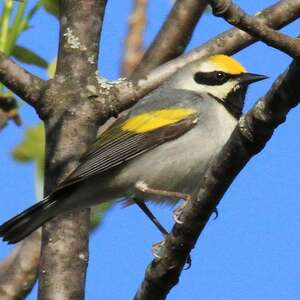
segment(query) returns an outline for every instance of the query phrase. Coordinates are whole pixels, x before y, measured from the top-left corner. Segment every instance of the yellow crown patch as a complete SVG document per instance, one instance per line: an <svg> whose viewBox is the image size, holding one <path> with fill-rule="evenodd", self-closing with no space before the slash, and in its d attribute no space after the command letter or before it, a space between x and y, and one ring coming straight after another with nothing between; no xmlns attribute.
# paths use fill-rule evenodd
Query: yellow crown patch
<svg viewBox="0 0 300 300"><path fill-rule="evenodd" d="M213 63L223 71L230 74L238 74L245 73L246 71L246 69L236 60L229 56L220 54L221 55L214 55L208 58Z"/></svg>

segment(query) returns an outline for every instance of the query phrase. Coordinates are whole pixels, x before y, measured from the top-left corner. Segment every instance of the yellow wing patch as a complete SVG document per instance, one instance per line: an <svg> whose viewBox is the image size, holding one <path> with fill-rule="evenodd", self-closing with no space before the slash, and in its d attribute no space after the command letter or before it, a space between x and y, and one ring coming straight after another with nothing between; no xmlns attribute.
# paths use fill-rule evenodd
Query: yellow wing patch
<svg viewBox="0 0 300 300"><path fill-rule="evenodd" d="M143 133L157 129L161 127L175 123L196 112L196 110L188 108L170 108L168 109L164 109L146 112L139 115L133 116L128 119L122 126L123 130L129 131L137 133Z"/></svg>
<svg viewBox="0 0 300 300"><path fill-rule="evenodd" d="M209 60L212 62L218 67L220 67L222 71L223 71L230 74L238 74L245 73L246 71L246 69L236 60L226 55L214 55L209 58Z"/></svg>

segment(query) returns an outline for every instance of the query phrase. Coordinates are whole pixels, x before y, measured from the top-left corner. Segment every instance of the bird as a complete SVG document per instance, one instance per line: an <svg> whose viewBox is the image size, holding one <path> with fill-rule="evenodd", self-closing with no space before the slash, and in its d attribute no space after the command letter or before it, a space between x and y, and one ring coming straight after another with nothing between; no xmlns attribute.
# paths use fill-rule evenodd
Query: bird
<svg viewBox="0 0 300 300"><path fill-rule="evenodd" d="M181 222L180 217L184 205L191 197L195 191L210 162L220 151L229 138L242 114L247 89L250 84L268 78L267 76L247 72L243 65L235 59L224 54L217 54L204 57L190 63L179 69L156 89L138 101L127 114L120 117L96 139L80 159L77 167L48 195L44 199L17 215L0 226L0 236L10 244L19 242L45 223L58 215L68 211L88 207L108 201L121 200L125 206L136 203L164 235L168 233L146 206L147 201L175 204L183 199L183 204L174 211L175 222Z"/></svg>

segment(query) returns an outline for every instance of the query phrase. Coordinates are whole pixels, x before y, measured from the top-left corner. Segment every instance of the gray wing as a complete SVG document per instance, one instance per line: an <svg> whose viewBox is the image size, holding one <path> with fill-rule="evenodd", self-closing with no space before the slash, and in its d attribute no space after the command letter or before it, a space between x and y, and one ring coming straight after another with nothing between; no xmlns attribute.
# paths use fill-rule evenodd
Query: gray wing
<svg viewBox="0 0 300 300"><path fill-rule="evenodd" d="M58 190L65 187L93 176L109 170L137 156L154 148L163 143L177 138L194 127L198 120L199 112L195 113L192 113L176 122L145 132L126 131L122 129L123 124L129 119L125 117L119 120L111 127L101 135L97 141L92 145L90 149L80 160L80 164L58 188ZM151 122L151 120L146 121Z"/></svg>

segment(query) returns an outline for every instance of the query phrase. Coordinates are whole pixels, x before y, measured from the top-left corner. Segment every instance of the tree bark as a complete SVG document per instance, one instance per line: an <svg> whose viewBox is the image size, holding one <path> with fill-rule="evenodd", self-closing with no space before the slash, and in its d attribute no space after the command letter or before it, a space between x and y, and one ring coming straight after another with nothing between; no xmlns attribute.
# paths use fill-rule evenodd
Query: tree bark
<svg viewBox="0 0 300 300"><path fill-rule="evenodd" d="M99 39L106 2L97 0L60 0L60 39L58 60L55 78L49 81L43 97L44 105L40 111L40 115L45 123L46 134L45 195L49 194L61 180L65 178L76 166L81 155L95 138L99 124L99 108L100 98L94 96L97 91L98 85L96 73L97 69ZM39 291L38 295L40 300L59 299L69 300L84 299L86 272L88 261L88 249L89 219L90 215L89 208L81 211L74 211L58 217L48 223L43 227L42 246L42 252L39 276Z"/></svg>
<svg viewBox="0 0 300 300"><path fill-rule="evenodd" d="M37 107L45 82L36 76L30 73L16 64L2 52L0 52L0 81L5 85L17 95L29 104L33 106L33 107Z"/></svg>
<svg viewBox="0 0 300 300"><path fill-rule="evenodd" d="M41 233L40 229L32 234L26 239L18 244L17 246L9 256L6 260L0 263L0 274L6 274L0 277L0 300L24 299L31 290L36 280L37 276L38 267L40 258Z"/></svg>
<svg viewBox="0 0 300 300"><path fill-rule="evenodd" d="M131 74L133 69L139 64L142 57L144 49L143 48L144 36L144 32L147 20L146 16L148 4L148 0L134 0L133 9L132 13L128 19L128 32L124 43L123 60L121 66L121 75L127 77Z"/></svg>

